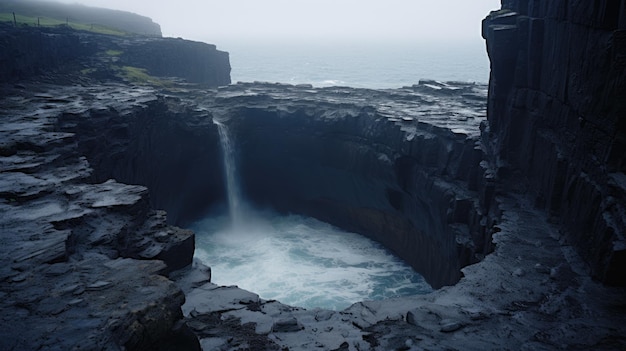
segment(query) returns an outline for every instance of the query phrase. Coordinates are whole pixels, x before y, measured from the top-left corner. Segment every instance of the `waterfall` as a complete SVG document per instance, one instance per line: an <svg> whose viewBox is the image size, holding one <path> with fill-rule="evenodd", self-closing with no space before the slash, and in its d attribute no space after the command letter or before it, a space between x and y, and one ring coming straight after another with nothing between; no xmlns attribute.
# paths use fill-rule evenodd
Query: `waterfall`
<svg viewBox="0 0 626 351"><path fill-rule="evenodd" d="M229 209L229 214L233 227L237 227L241 222L240 194L237 179L236 172L235 155L233 143L229 133L228 127L223 123L213 118L213 122L217 125L223 154L223 161L225 173L227 194L227 198Z"/></svg>
<svg viewBox="0 0 626 351"><path fill-rule="evenodd" d="M212 281L219 285L237 285L245 289L257 292L265 300L280 299L281 302L306 308L325 308L340 311L359 301L368 300L378 300L395 297L429 293L432 289L419 274L379 244L355 233L349 233L314 219L297 215L283 216L268 210L262 212L246 207L241 198L236 169L235 144L225 118L214 118L219 134L223 156L229 214L212 214L190 226L196 233L196 258L213 269Z"/></svg>

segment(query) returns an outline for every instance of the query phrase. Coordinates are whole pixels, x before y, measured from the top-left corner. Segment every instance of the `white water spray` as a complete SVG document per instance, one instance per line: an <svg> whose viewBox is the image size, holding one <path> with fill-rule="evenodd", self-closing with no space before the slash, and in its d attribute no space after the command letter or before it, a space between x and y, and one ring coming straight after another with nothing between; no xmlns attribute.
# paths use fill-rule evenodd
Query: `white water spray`
<svg viewBox="0 0 626 351"><path fill-rule="evenodd" d="M237 228L241 223L241 200L239 188L237 180L235 160L235 152L228 128L225 124L213 118L213 123L217 125L223 154L223 162L225 171L227 198L232 226Z"/></svg>
<svg viewBox="0 0 626 351"><path fill-rule="evenodd" d="M195 257L212 268L212 282L219 285L235 285L258 294L262 299L275 299L283 303L298 307L342 310L359 301L374 300L427 293L433 291L421 276L379 244L355 233L349 233L314 219L296 215L284 216L270 212L247 212L242 228L234 230L228 226L228 217L211 216L194 223L191 228L197 233L197 239Z"/></svg>

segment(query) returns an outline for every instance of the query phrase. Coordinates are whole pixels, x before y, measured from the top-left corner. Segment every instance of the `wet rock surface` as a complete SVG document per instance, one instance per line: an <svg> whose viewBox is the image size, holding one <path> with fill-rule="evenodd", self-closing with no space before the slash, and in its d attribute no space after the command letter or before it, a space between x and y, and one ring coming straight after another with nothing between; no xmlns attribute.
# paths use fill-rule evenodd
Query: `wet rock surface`
<svg viewBox="0 0 626 351"><path fill-rule="evenodd" d="M237 144L241 180L247 198L261 207L268 206L281 211L310 215L340 227L367 235L384 244L424 275L431 285L438 287L458 282L461 267L477 261L491 250L490 229L497 213L491 211L493 192L480 197L481 190L490 186L483 176L486 171L480 163L482 152L477 142L485 112L486 85L424 81L412 87L381 91L335 87L325 89L265 83L244 83L212 90L185 89L162 91L152 97L139 98L146 107L122 113L115 108L90 111L86 114L64 114L59 121L59 130L82 135L77 147L95 169L94 178L99 182L112 178L125 183L146 185L150 189L153 207L165 209L172 224L182 225L198 217L208 208L224 201L222 161L214 118L228 123Z"/></svg>
<svg viewBox="0 0 626 351"><path fill-rule="evenodd" d="M556 221L568 240L588 262L594 276L608 284L626 286L626 273L623 268L626 262L626 212L624 207L626 160L626 125L624 121L626 82L626 72L624 63L626 23L624 19L624 1L571 2L565 1L503 1L502 10L493 13L484 20L483 30L492 64L492 77L489 107L489 131L502 166L500 172L517 178L516 182L534 196L536 204L544 209Z"/></svg>
<svg viewBox="0 0 626 351"><path fill-rule="evenodd" d="M486 86L470 84L423 81L413 86L400 89L379 91L344 88L308 89L304 87L241 84L235 87L220 89L216 97L216 118L226 119L239 148L242 187L250 199L261 206L269 206L287 212L303 213L368 236L384 244L424 275L428 282L435 287L456 283L460 276L460 267L476 261L491 250L489 236L490 214L481 212L477 194L484 185L480 163L482 153L477 142L485 112Z"/></svg>
<svg viewBox="0 0 626 351"><path fill-rule="evenodd" d="M190 264L194 248L193 233L167 225L165 215L150 209L147 190L144 186L122 184L113 180L97 183L88 182L93 171L87 160L77 152L75 134L56 131L57 118L64 113L83 113L101 102L98 98L89 101L90 93L81 88L33 86L28 92L3 88L1 120L0 222L1 236L0 292L2 309L0 346L3 350L34 349L149 349L178 333L174 327L182 316L180 306L185 301L181 290L165 277L168 272Z"/></svg>
<svg viewBox="0 0 626 351"><path fill-rule="evenodd" d="M278 302L259 299L257 295L229 287L217 287L209 282L194 288L193 279L182 278L178 281L188 297L182 309L190 326L196 330L205 349L226 350L245 350L248 339L258 343L259 349L274 350L278 347L296 350L418 350L427 349L476 350L512 349L529 350L582 349L615 350L626 346L623 323L624 290L600 285L589 277L585 265L573 248L560 242L558 229L518 193L499 198L502 218L498 233L494 234L495 251L480 262L463 269L464 277L456 285L442 288L428 295L358 303L343 311L307 310L282 305ZM515 274L519 268L526 272L522 277Z"/></svg>
<svg viewBox="0 0 626 351"><path fill-rule="evenodd" d="M217 148L217 132L211 118L227 118L242 133L255 115L246 110L265 111L264 120L280 126L305 117L292 111L310 110L316 125L357 122L387 136L396 135L398 144L384 146L383 151L422 139L440 140L454 152L456 145L476 147L483 105L476 103L473 118L451 119L463 104L463 95L436 95L439 89L423 86L381 92L343 88L321 89L257 83L241 84L217 90L182 89L165 91L119 85L86 87L30 86L25 90L4 87L0 185L2 198L2 260L3 348L110 348L145 349L171 344L219 350L266 349L388 350L393 349L495 349L499 348L542 349L575 348L614 349L624 346L623 290L605 287L591 280L582 261L571 247L563 243L558 229L521 194L503 184L470 182L467 176L448 177L444 171L427 173L460 208L446 216L449 225L469 228L466 212L486 204L461 199L476 198L490 203L492 222L484 240L495 243L494 251L479 262L462 269L464 277L454 286L444 287L428 295L358 303L343 311L307 310L267 300L236 287L219 287L210 282L210 269L197 263L172 273L169 280L163 275L191 263L193 234L167 225L164 213L150 209L159 208L146 187L132 184L155 184L154 194L163 204L174 206L186 198L174 196L164 181L173 175L160 172L187 151L183 138L198 147L198 140ZM430 120L428 112L406 112L415 96L440 100L432 109L441 113ZM219 155L214 155L207 170L218 184L222 183ZM132 162L133 153L141 154L157 144L158 158ZM484 99L484 87L465 85L463 94ZM481 158L476 159L483 179L495 173ZM376 163L399 155L382 153L369 162ZM174 139L163 139L163 127L174 133ZM447 236L457 253L458 236ZM360 136L369 141L379 136L375 133ZM450 124L469 133L451 132ZM213 201L221 201L221 193L213 192ZM433 169L449 169L434 162ZM386 196L383 203L393 208Z"/></svg>

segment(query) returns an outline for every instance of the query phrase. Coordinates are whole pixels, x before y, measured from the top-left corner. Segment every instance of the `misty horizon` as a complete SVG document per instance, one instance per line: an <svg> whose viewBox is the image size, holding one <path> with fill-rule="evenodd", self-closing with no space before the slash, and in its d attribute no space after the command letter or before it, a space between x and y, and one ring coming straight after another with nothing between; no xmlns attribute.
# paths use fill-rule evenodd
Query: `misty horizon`
<svg viewBox="0 0 626 351"><path fill-rule="evenodd" d="M174 2L162 1L82 0L60 0L62 2L127 11L149 17L160 25L164 36L207 42L223 47L232 43L237 45L267 42L275 44L301 42L308 43L342 43L358 45L393 43L397 44L410 43L444 44L451 45L466 43L484 44L481 35L481 22L490 11L500 9L500 0L478 0L470 2L463 0L452 0L438 3L424 0L389 0L384 2L369 0L365 1L347 0L339 2L330 0L304 1L270 0L261 2L249 0L232 0L227 2L188 0Z"/></svg>
<svg viewBox="0 0 626 351"><path fill-rule="evenodd" d="M149 2L144 1L62 0L58 2L131 12L146 17L159 24L164 37L175 37L212 44L230 54L231 81L263 81L320 86L341 85L371 88L396 88L416 84L423 79L486 83L489 78L489 62L481 32L482 19L491 11L499 8L499 0L481 0L472 2L453 0L443 3L435 3L419 0L393 0L386 2L347 0L335 3L329 0L289 2L285 0L267 0L262 3L249 0L235 0L225 3L182 0L174 4L160 0Z"/></svg>

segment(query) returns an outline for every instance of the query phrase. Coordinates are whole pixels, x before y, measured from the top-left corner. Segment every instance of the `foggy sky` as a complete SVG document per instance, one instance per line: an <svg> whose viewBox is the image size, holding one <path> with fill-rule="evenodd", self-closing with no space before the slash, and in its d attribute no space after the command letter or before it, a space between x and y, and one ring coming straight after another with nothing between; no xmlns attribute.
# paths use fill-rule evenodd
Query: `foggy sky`
<svg viewBox="0 0 626 351"><path fill-rule="evenodd" d="M480 22L491 10L500 9L500 0L266 0L62 0L66 2L130 11L149 17L160 24L164 35L220 44L235 41L291 40L308 41L350 41L375 42L396 41L433 42L480 41Z"/></svg>

